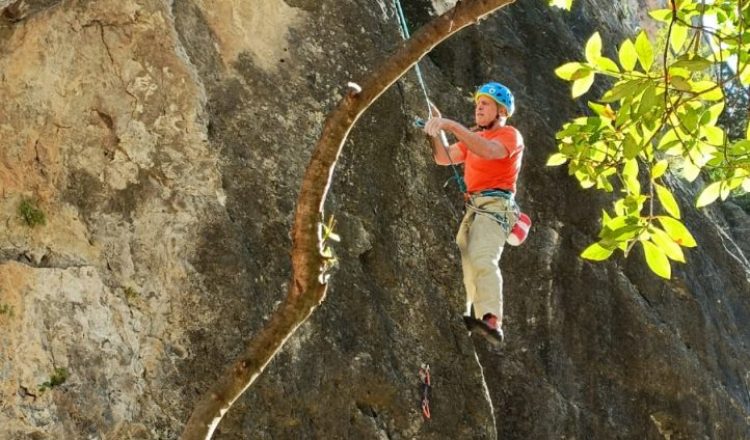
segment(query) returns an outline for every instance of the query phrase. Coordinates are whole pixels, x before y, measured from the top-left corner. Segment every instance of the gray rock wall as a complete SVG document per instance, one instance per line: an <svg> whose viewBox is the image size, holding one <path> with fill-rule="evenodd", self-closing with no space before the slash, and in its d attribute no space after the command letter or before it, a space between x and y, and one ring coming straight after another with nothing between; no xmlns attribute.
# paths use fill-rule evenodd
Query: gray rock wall
<svg viewBox="0 0 750 440"><path fill-rule="evenodd" d="M289 229L301 176L324 119L350 81L359 79L400 42L392 2L280 0L76 1L0 2L24 12L0 19L0 186L0 380L0 438L176 438L196 399L241 350L243 341L259 329L285 293L289 269ZM422 62L432 97L448 116L469 121L472 89L490 77L508 84L518 96L518 111L511 121L523 132L528 146L518 199L536 223L529 241L521 248L507 249L501 263L506 283L506 349L496 354L466 334L460 319L464 299L454 235L462 207L455 186L443 187L451 172L433 165L423 135L411 127L411 116L426 112L413 72L382 96L353 129L336 172L326 210L335 215L342 242L336 246L339 262L326 300L226 416L215 438L503 438L750 438L749 317L746 214L729 206L704 215L683 209L700 245L668 282L655 279L638 256L595 265L576 257L596 234L596 217L609 201L582 191L564 170L543 167L561 123L584 108L551 73L559 63L580 57L582 44L595 29L601 31L611 54L622 34L639 22L638 3L579 0L571 14L548 9L541 0L522 0L441 45ZM432 420L423 420L419 406L419 366L429 362L433 375ZM424 1L404 4L413 29L449 2ZM45 212L46 225L31 228L20 219L17 206L29 198ZM65 382L40 391L61 368L68 372Z"/></svg>

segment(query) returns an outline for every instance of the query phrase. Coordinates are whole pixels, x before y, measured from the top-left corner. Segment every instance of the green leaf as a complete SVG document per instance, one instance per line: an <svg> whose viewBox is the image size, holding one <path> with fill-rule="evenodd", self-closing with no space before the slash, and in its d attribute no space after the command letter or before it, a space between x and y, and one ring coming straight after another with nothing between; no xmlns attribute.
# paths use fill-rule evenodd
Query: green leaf
<svg viewBox="0 0 750 440"><path fill-rule="evenodd" d="M722 146L724 143L724 131L720 127L714 126L702 126L701 129L701 133L706 139L707 143L716 146Z"/></svg>
<svg viewBox="0 0 750 440"><path fill-rule="evenodd" d="M625 213L624 200L622 199L618 199L614 204L615 215L619 216L614 219L618 219L622 218L623 220L623 224L627 217L625 217Z"/></svg>
<svg viewBox="0 0 750 440"><path fill-rule="evenodd" d="M699 208L708 205L712 203L719 197L722 183L721 181L717 182L713 182L704 189L701 192L697 199L696 203L696 207Z"/></svg>
<svg viewBox="0 0 750 440"><path fill-rule="evenodd" d="M609 58L601 56L595 61L596 66L605 71L612 72L620 72L620 70L616 63Z"/></svg>
<svg viewBox="0 0 750 440"><path fill-rule="evenodd" d="M640 184L638 180L638 163L636 159L629 159L625 164L623 171L623 177L625 181L625 186L629 193L634 194L640 194Z"/></svg>
<svg viewBox="0 0 750 440"><path fill-rule="evenodd" d="M575 80L572 87L572 97L576 98L584 94L589 90L593 83L595 78L595 74L591 71L590 74L583 78Z"/></svg>
<svg viewBox="0 0 750 440"><path fill-rule="evenodd" d="M671 278L671 267L668 259L665 253L656 246L656 245L649 241L641 241L644 251L646 261L650 269L657 275L667 279Z"/></svg>
<svg viewBox="0 0 750 440"><path fill-rule="evenodd" d="M640 94L648 85L648 83L642 80L638 79L636 80L632 80L619 83L610 90L606 92L600 101L607 102L612 102L626 97L631 98ZM623 102L623 107L626 105ZM629 102L630 100L625 101Z"/></svg>
<svg viewBox="0 0 750 440"><path fill-rule="evenodd" d="M670 44L672 48L675 52L679 52L687 39L688 33L688 28L679 24L675 23L673 27L672 32L670 38Z"/></svg>
<svg viewBox="0 0 750 440"><path fill-rule="evenodd" d="M713 64L708 60L699 56L695 56L691 58L686 58L679 61L673 63L671 67L678 67L685 68L693 72L699 72L709 68Z"/></svg>
<svg viewBox="0 0 750 440"><path fill-rule="evenodd" d="M736 156L750 156L750 140L743 139L736 142L731 146L730 150L730 154ZM750 172L750 167L747 171Z"/></svg>
<svg viewBox="0 0 750 440"><path fill-rule="evenodd" d="M567 162L568 159L567 156L561 153L555 153L550 156L547 161L546 165L549 166L558 166L563 164Z"/></svg>
<svg viewBox="0 0 750 440"><path fill-rule="evenodd" d="M742 189L746 192L750 193L750 178L747 178L743 180L742 185Z"/></svg>
<svg viewBox="0 0 750 440"><path fill-rule="evenodd" d="M621 65L625 71L632 71L635 67L637 60L637 54L636 49L632 42L627 38L621 45L618 54L619 60Z"/></svg>
<svg viewBox="0 0 750 440"><path fill-rule="evenodd" d="M605 105L599 104L595 102L589 101L587 104L591 109L601 117L607 119L611 120L615 118L615 113L609 104Z"/></svg>
<svg viewBox="0 0 750 440"><path fill-rule="evenodd" d="M614 188L606 175L602 174L596 176L597 185L597 189L601 189L607 192L611 192L615 189Z"/></svg>
<svg viewBox="0 0 750 440"><path fill-rule="evenodd" d="M678 116L683 126L682 128L692 134L698 127L699 117L699 113L694 109L690 107L682 107L680 111L678 111Z"/></svg>
<svg viewBox="0 0 750 440"><path fill-rule="evenodd" d="M633 159L641 152L641 147L637 141L631 136L633 135L628 134L623 142L623 154L626 159Z"/></svg>
<svg viewBox="0 0 750 440"><path fill-rule="evenodd" d="M656 9L649 12L649 16L654 19L661 22L667 22L671 21L672 15L672 8L666 9Z"/></svg>
<svg viewBox="0 0 750 440"><path fill-rule="evenodd" d="M670 77L677 76L684 78L682 79L690 77L691 73L688 69L677 67L670 65L668 68L668 73Z"/></svg>
<svg viewBox="0 0 750 440"><path fill-rule="evenodd" d="M631 100L623 100L617 114L615 122L615 127L622 127L626 122L630 120Z"/></svg>
<svg viewBox="0 0 750 440"><path fill-rule="evenodd" d="M660 177L664 174L668 167L668 162L665 160L660 160L652 167L651 174L651 179L654 180Z"/></svg>
<svg viewBox="0 0 750 440"><path fill-rule="evenodd" d="M579 177L579 182L580 186L584 189L587 189L593 187L596 183L594 180L587 176L586 177L580 178Z"/></svg>
<svg viewBox="0 0 750 440"><path fill-rule="evenodd" d="M693 164L691 160L686 160L682 166L682 170L681 175L689 182L693 182L700 174L701 168Z"/></svg>
<svg viewBox="0 0 750 440"><path fill-rule="evenodd" d="M708 119L705 123L705 125L715 125L723 111L725 106L723 101L712 106L707 110L706 114L709 114Z"/></svg>
<svg viewBox="0 0 750 440"><path fill-rule="evenodd" d="M654 55L653 47L652 46L645 31L641 31L637 37L635 43L635 47L637 54L638 59L645 72L648 72L653 63Z"/></svg>
<svg viewBox="0 0 750 440"><path fill-rule="evenodd" d="M750 171L748 172L744 172L741 170L734 170L734 177L730 181L728 185L727 185L730 190L734 190L740 187L744 180L744 176L750 175Z"/></svg>
<svg viewBox="0 0 750 440"><path fill-rule="evenodd" d="M719 101L723 99L723 93L721 87L714 82L709 80L703 80L694 82L691 87L694 92L699 93L703 100L712 101Z"/></svg>
<svg viewBox="0 0 750 440"><path fill-rule="evenodd" d="M626 215L630 216L633 220L630 221L637 221L640 217L639 213L642 211L644 202L647 200L647 196L640 194L640 183L635 183L638 185L636 189L637 189L638 193L633 193L628 195L624 200L624 204L626 211Z"/></svg>
<svg viewBox="0 0 750 440"><path fill-rule="evenodd" d="M666 232L673 241L684 247L695 247L697 244L691 233L687 229L680 221L668 216L658 216L657 218Z"/></svg>
<svg viewBox="0 0 750 440"><path fill-rule="evenodd" d="M554 6L565 10L570 11L572 3L573 0L549 0L549 4L550 6Z"/></svg>
<svg viewBox="0 0 750 440"><path fill-rule="evenodd" d="M743 86L746 87L750 86L750 66L746 65L741 72L739 76L740 76L740 81Z"/></svg>
<svg viewBox="0 0 750 440"><path fill-rule="evenodd" d="M651 234L651 239L660 249L664 251L667 257L675 261L684 263L685 261L684 254L680 246L671 239L667 233L653 226L648 230Z"/></svg>
<svg viewBox="0 0 750 440"><path fill-rule="evenodd" d="M676 132L672 129L665 133L663 137L659 141L657 148L660 151L666 151L674 145L680 142Z"/></svg>
<svg viewBox="0 0 750 440"><path fill-rule="evenodd" d="M613 224L607 226L607 228L601 232L600 236L604 239L610 241L621 242L633 239L644 229L640 224L626 224L615 229L610 229ZM633 217L619 217L618 218L630 219Z"/></svg>
<svg viewBox="0 0 750 440"><path fill-rule="evenodd" d="M721 186L720 197L722 201L726 200L729 195L731 191L731 186L727 182L723 182Z"/></svg>
<svg viewBox="0 0 750 440"><path fill-rule="evenodd" d="M656 119L651 118L648 114L644 119L642 126L640 127L643 132L643 139L647 143L644 145L646 158L649 162L653 162L653 149L655 136L655 132L657 129L661 130L661 127L656 127ZM655 107L661 109L663 101L660 100L660 95L657 95ZM656 118L661 118L662 114L653 115Z"/></svg>
<svg viewBox="0 0 750 440"><path fill-rule="evenodd" d="M680 219L680 211L679 206L676 201L671 191L667 188L663 186L658 184L654 184L656 190L657 196L662 206L667 212L669 214L676 219Z"/></svg>
<svg viewBox="0 0 750 440"><path fill-rule="evenodd" d="M656 98L656 87L652 84L650 84L643 93L637 114L642 115L653 109L657 103Z"/></svg>
<svg viewBox="0 0 750 440"><path fill-rule="evenodd" d="M719 151L718 147L704 142L698 142L696 145L697 148L693 151L697 152L697 158L694 154L691 158L697 167L702 167L713 159L720 160L717 155L721 154Z"/></svg>
<svg viewBox="0 0 750 440"><path fill-rule="evenodd" d="M730 62L729 59L735 55L737 49L733 50L727 49L725 44L721 43L715 38L711 38L711 40L715 41L715 45L712 49L711 53L707 54L709 61L715 64L719 63ZM717 48L721 44L726 47L722 50L720 52Z"/></svg>
<svg viewBox="0 0 750 440"><path fill-rule="evenodd" d="M608 219L605 221L603 221L603 227L604 229L600 235L602 237L613 237L611 232L628 225L629 218L623 215L618 214L618 216L614 218ZM616 208L616 212L620 210Z"/></svg>
<svg viewBox="0 0 750 440"><path fill-rule="evenodd" d="M564 80L572 80L579 79L575 77L577 72L590 70L583 64L579 62L570 62L560 66L555 70L555 74L559 77Z"/></svg>
<svg viewBox="0 0 750 440"><path fill-rule="evenodd" d="M595 32L589 39L586 44L585 49L585 56L587 61L592 64L595 64L597 60L601 57L602 45L602 41L599 32Z"/></svg>
<svg viewBox="0 0 750 440"><path fill-rule="evenodd" d="M594 261L601 261L605 260L610 257L613 251L602 246L598 243L594 243L585 249L581 254L582 258Z"/></svg>
<svg viewBox="0 0 750 440"><path fill-rule="evenodd" d="M684 78L680 76L671 76L670 81L673 87L680 91L685 91L687 92L692 91L692 87L688 81Z"/></svg>

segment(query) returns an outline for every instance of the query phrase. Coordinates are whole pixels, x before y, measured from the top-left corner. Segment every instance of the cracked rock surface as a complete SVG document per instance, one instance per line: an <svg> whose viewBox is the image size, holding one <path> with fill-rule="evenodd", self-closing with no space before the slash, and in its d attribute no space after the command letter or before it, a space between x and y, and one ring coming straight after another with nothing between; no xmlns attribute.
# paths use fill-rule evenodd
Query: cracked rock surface
<svg viewBox="0 0 750 440"><path fill-rule="evenodd" d="M0 283L0 439L176 439L197 398L240 351L284 296L289 274L290 225L301 176L324 121L350 81L357 81L401 43L392 2L321 0L0 0ZM334 246L339 261L326 300L223 419L215 439L358 438L364 439L750 438L750 289L746 234L748 215L732 205L703 214L682 210L700 245L668 282L655 279L638 255L595 265L578 259L579 252L597 236L596 218L609 201L580 190L563 169L543 167L561 123L582 111L552 72L558 64L581 57L582 45L593 31L601 30L607 52L643 18L643 1L578 0L571 14L549 9L542 0L521 0L441 45L422 61L432 97L447 116L466 121L471 114L470 91L489 78L506 83L516 94L519 109L513 121L528 142L518 198L535 223L526 245L503 253L507 346L499 353L467 335L460 318L464 297L454 236L462 207L455 187L443 187L451 172L433 165L423 135L410 126L413 115L425 115L421 91L412 72L396 84L363 115L349 137L335 175L326 209L335 216L342 241ZM404 4L412 29L456 2L416 0ZM431 421L422 418L418 370L426 362L432 370ZM24 203L43 213L45 223L31 227L18 211ZM680 203L687 208L691 191L684 189Z"/></svg>

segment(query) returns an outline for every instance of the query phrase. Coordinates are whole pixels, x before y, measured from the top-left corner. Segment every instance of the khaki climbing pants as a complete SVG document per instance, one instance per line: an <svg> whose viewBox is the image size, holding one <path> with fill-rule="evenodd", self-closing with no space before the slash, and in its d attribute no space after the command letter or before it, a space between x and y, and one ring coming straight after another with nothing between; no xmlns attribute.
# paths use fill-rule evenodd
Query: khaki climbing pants
<svg viewBox="0 0 750 440"><path fill-rule="evenodd" d="M466 291L467 310L465 314L470 315L472 304L474 308L474 314L479 320L487 313L491 313L501 320L503 315L502 278L499 268L499 262L508 234L518 218L518 211L514 201L501 197L473 196L467 203L467 210L459 228L456 239L461 255L463 274Z"/></svg>

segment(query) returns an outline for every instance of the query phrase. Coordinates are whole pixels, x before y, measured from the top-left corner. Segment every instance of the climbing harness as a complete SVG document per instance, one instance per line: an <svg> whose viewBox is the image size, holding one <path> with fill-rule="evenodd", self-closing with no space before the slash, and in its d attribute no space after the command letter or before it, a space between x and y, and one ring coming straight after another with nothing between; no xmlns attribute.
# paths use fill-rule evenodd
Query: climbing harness
<svg viewBox="0 0 750 440"><path fill-rule="evenodd" d="M483 215L497 222L503 228L506 233L506 243L515 247L520 246L526 239L532 223L530 218L527 214L523 213L515 202L513 193L509 191L496 189L492 189L465 195L465 205L466 209L475 213L475 215ZM483 209L475 204L475 197L500 197L507 200L511 209L508 209L500 211ZM511 212L515 214L516 222L511 225L507 214Z"/></svg>
<svg viewBox="0 0 750 440"><path fill-rule="evenodd" d="M422 364L419 371L420 385L422 397L421 401L421 405L423 416L427 419L431 418L429 403L429 396L431 389L431 380L430 369L429 364Z"/></svg>
<svg viewBox="0 0 750 440"><path fill-rule="evenodd" d="M457 166L450 157L448 141L444 131L440 130L440 136L441 144L449 160L453 175L446 183L447 184L451 180L455 180L461 192L465 193L467 189L464 180L459 171ZM402 38L405 41L410 38L410 33L400 0L394 0L394 4L396 9L396 14L399 25ZM415 71L426 102L429 117L433 116L432 106L429 98L429 94L422 72L419 61L415 62ZM420 128L424 128L426 122L420 118L416 117L414 121L414 126Z"/></svg>
<svg viewBox="0 0 750 440"><path fill-rule="evenodd" d="M465 195L465 205L467 210L473 212L477 215L486 216L499 224L508 236L511 232L511 228L514 226L510 224L508 217L508 213L514 213L517 218L520 214L520 210L515 202L513 193L509 191L498 189L492 189ZM475 199L478 197L496 197L504 199L508 202L509 209L501 210L487 210L477 205Z"/></svg>

